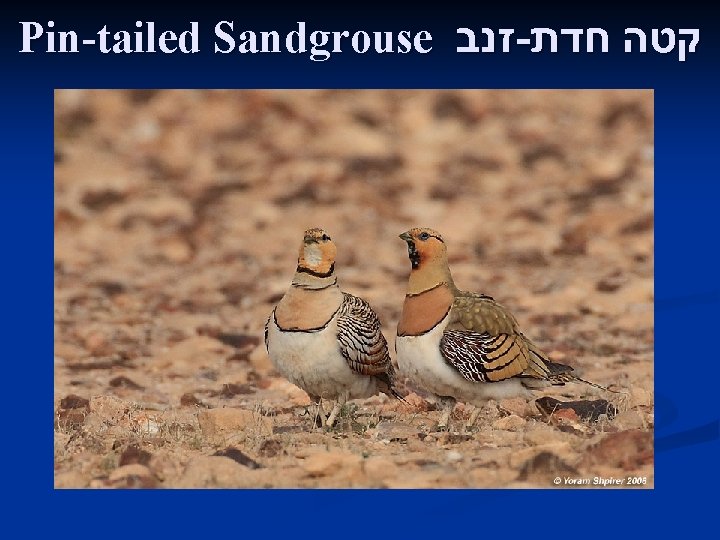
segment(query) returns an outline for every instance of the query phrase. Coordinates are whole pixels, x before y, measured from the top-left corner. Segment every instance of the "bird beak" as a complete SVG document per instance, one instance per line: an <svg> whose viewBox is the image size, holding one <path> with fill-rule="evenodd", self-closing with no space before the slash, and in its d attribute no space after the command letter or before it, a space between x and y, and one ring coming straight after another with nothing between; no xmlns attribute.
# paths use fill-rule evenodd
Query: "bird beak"
<svg viewBox="0 0 720 540"><path fill-rule="evenodd" d="M413 241L412 240L412 238L409 232L405 232L401 234L398 237L407 242Z"/></svg>
<svg viewBox="0 0 720 540"><path fill-rule="evenodd" d="M317 243L317 239L310 235L306 235L305 237L304 235L304 243L306 244L310 244Z"/></svg>

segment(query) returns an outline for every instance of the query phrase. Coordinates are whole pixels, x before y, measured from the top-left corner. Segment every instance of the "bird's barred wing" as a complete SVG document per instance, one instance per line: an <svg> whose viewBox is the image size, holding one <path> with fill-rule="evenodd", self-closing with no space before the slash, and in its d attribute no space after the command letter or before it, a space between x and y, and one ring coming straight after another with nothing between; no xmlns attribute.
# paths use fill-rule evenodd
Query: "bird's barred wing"
<svg viewBox="0 0 720 540"><path fill-rule="evenodd" d="M550 374L547 356L519 331L517 321L509 311L489 296L473 293L461 292L454 301L451 312L451 319L441 341L441 351L447 362L461 373L467 380L479 382L494 382L521 375L525 377L547 379Z"/></svg>
<svg viewBox="0 0 720 540"><path fill-rule="evenodd" d="M487 332L481 333L464 330L446 330L443 334L440 343L441 354L447 363L456 370L466 379L472 382L494 382L520 375L527 369L529 353L527 346L521 336L504 333L493 335Z"/></svg>
<svg viewBox="0 0 720 540"><path fill-rule="evenodd" d="M380 323L376 315L367 302L345 292L337 321L339 343L341 352L351 369L360 374L371 376L387 375L392 380L393 370L386 341L380 329Z"/></svg>

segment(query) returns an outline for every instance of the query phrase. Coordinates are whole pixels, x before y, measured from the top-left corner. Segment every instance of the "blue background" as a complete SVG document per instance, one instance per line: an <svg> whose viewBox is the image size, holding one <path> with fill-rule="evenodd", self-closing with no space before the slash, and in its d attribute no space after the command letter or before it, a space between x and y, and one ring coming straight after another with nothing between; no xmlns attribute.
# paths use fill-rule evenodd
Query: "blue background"
<svg viewBox="0 0 720 540"><path fill-rule="evenodd" d="M193 9L97 6L86 8L4 7L1 35L3 147L1 152L4 307L4 424L2 449L5 493L13 502L10 514L26 533L105 537L246 534L355 537L436 535L513 536L525 528L532 535L607 537L645 535L676 528L690 533L708 525L716 531L718 470L717 321L720 287L717 283L718 147L718 15L685 2L671 9L593 4L561 6L454 8L373 9L364 5L345 5L342 14L298 5L294 10L268 5L265 13L239 4L221 10L198 4ZM656 237L656 490L536 491L270 492L256 491L194 492L135 492L53 491L52 430L53 164L53 88L153 88L651 88L655 89ZM336 53L329 62L311 62L308 55L213 55L214 24L233 19L238 29L291 31L303 19L309 30L429 30L434 50L428 55ZM73 30L90 39L106 23L110 30L134 30L135 20L154 20L158 29L187 30L191 21L200 21L200 54L104 55L89 47L76 54L21 54L21 21L56 22L55 30ZM529 38L531 27L570 28L603 27L610 35L610 53L571 53L569 35L560 38L558 54L529 52L529 47L515 46L511 54L457 54L457 27L513 28ZM700 28L701 36L696 52L680 63L676 52L660 55L649 44L649 28ZM649 53L624 54L624 27L647 28Z"/></svg>

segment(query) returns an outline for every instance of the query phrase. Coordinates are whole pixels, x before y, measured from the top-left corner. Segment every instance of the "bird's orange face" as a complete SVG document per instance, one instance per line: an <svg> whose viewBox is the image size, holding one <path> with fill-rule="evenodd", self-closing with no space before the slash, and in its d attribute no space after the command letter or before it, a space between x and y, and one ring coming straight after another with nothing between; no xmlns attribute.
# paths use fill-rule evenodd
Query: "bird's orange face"
<svg viewBox="0 0 720 540"><path fill-rule="evenodd" d="M432 229L428 228L414 228L401 234L400 238L407 242L408 254L413 270L420 269L426 262L446 257L446 247L441 235Z"/></svg>
<svg viewBox="0 0 720 540"><path fill-rule="evenodd" d="M300 248L298 262L298 270L322 277L331 274L334 269L334 264L337 252L336 246L325 230L318 228L313 228L305 231L303 241Z"/></svg>

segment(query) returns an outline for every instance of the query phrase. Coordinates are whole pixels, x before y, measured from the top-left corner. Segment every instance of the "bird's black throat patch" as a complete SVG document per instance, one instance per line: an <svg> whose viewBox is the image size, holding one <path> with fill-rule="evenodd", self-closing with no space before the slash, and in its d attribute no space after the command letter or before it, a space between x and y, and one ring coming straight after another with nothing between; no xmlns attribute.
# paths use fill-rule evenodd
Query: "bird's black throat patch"
<svg viewBox="0 0 720 540"><path fill-rule="evenodd" d="M412 269L418 268L420 261L420 254L417 250L413 241L407 241L408 249L408 253L411 264Z"/></svg>

